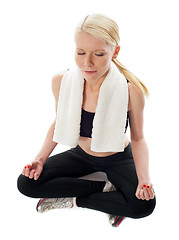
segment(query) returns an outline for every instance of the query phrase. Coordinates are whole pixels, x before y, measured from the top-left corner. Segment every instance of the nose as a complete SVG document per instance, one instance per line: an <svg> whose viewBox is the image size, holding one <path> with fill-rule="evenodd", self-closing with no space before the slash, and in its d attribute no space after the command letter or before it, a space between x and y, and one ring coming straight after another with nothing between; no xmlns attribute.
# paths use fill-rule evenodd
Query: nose
<svg viewBox="0 0 179 240"><path fill-rule="evenodd" d="M89 53L89 56L87 53L84 60L84 65L85 67L92 66L94 65L92 57Z"/></svg>

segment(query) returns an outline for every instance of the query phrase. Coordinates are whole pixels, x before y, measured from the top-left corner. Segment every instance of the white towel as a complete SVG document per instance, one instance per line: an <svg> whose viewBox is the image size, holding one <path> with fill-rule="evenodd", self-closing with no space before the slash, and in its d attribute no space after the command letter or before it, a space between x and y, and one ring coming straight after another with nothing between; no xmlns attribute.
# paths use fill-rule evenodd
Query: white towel
<svg viewBox="0 0 179 240"><path fill-rule="evenodd" d="M114 63L111 61L110 69L100 88L96 110L93 122L91 145L91 150L97 152L120 152L124 151L125 144L124 139L124 135L127 116L128 102L128 86L126 78L120 72ZM57 111L57 115L53 139L54 143L55 142L73 147L77 146L80 133L81 113L82 109L83 97L84 81L85 81L79 68L76 66L65 72L62 79L59 96Z"/></svg>

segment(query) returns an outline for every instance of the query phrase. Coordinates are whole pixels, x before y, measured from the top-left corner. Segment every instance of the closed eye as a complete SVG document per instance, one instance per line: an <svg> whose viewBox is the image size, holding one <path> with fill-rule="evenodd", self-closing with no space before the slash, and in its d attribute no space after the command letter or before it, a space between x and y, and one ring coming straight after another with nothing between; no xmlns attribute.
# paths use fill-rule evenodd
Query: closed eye
<svg viewBox="0 0 179 240"><path fill-rule="evenodd" d="M97 56L104 56L104 54L94 54Z"/></svg>
<svg viewBox="0 0 179 240"><path fill-rule="evenodd" d="M76 53L79 55L84 55L86 53Z"/></svg>

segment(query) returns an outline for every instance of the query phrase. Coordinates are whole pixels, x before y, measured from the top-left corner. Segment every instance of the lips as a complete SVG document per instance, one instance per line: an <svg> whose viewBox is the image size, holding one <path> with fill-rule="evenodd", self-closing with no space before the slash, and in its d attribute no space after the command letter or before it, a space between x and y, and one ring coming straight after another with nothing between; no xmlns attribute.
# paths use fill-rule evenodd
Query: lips
<svg viewBox="0 0 179 240"><path fill-rule="evenodd" d="M87 74L93 74L97 72L98 71L83 71Z"/></svg>

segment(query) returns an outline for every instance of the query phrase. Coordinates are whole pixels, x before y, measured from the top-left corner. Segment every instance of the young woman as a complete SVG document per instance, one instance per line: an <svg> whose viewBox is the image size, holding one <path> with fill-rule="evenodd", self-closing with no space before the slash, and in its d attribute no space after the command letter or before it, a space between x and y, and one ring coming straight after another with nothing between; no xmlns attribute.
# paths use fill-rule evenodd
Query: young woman
<svg viewBox="0 0 179 240"><path fill-rule="evenodd" d="M136 218L146 217L152 213L155 207L156 202L153 188L149 173L149 156L147 144L144 137L143 128L143 114L145 99L145 95L148 96L148 91L144 84L121 64L117 59L118 54L120 50L118 26L113 20L106 16L98 14L93 14L88 16L79 23L75 31L75 39L76 47L75 58L76 64L82 75L84 82L81 118L80 126L81 126L77 145L69 150L50 157L49 156L58 143L53 141L54 131L61 112L57 110L59 104L63 104L60 98L60 90L64 92L62 85L64 79L64 75L67 71L54 76L52 80L52 90L55 98L56 104L57 117L49 129L47 135L40 151L32 162L24 167L22 173L18 179L18 188L20 192L27 196L35 198L41 198L37 205L37 212L44 212L53 208L78 207L82 207L101 211L110 215L111 224L116 227L125 217ZM94 122L95 112L97 113L98 99L100 94L100 90L108 76L111 67L112 62L125 78L128 91L128 96L127 115L124 136L124 149L116 151L112 150L104 151L94 151L91 147L93 135L92 132ZM109 181L96 181L81 179L81 177L98 171L105 172ZM130 125L130 133L131 137L130 141L125 133L128 125L128 120ZM73 91L73 87L69 89L65 91ZM109 105L111 109L114 106ZM117 130L117 126L113 126ZM107 131L107 128L102 131ZM73 123L73 116L71 120Z"/></svg>

